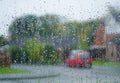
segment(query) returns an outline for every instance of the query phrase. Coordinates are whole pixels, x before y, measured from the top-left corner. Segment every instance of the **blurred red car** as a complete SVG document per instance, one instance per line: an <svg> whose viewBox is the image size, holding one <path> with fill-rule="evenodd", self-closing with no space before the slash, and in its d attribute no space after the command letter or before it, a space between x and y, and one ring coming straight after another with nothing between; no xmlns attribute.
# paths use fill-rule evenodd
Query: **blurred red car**
<svg viewBox="0 0 120 83"><path fill-rule="evenodd" d="M91 68L92 66L92 58L89 53L90 52L78 50L72 50L69 56L65 61L65 62L68 66L72 67L81 66L79 67L85 66L83 67Z"/></svg>

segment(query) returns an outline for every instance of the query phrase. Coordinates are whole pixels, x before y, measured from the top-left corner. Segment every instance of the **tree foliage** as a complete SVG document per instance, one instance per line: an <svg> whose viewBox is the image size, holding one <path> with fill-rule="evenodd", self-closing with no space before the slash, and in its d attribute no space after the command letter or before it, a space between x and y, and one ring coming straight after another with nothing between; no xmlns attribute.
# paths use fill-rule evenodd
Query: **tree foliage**
<svg viewBox="0 0 120 83"><path fill-rule="evenodd" d="M34 63L39 62L43 61L42 60L42 55L41 57L42 53L42 49L44 48L45 44L43 43L41 43L35 39L30 39L26 41L25 44L24 48L27 49L27 50L29 53L30 54L28 58L29 58L30 62Z"/></svg>
<svg viewBox="0 0 120 83"><path fill-rule="evenodd" d="M9 28L9 32L11 36L11 40L13 41L14 39L15 43L19 44L21 40L21 42L22 42L26 40L28 38L35 38L35 37L39 38L40 36L44 37L49 36L49 37L53 36L60 35L64 34L64 26L61 22L61 18L59 16L55 15L45 15L38 17L34 15L25 15L27 16L22 16L14 20L11 24Z"/></svg>
<svg viewBox="0 0 120 83"><path fill-rule="evenodd" d="M95 32L93 32L96 27L98 27L99 23L100 25L100 20L96 19L97 20L93 20L85 22L79 22L75 21L69 22L65 24L66 28L66 31L67 35L73 35L77 37L80 41L78 49L79 48L86 50L90 47L89 46L91 43L93 39L92 38L93 35L91 35Z"/></svg>
<svg viewBox="0 0 120 83"><path fill-rule="evenodd" d="M52 63L52 61L54 60L53 58L55 57L56 49L55 46L51 44L46 44L45 47L43 48L43 52L42 55L44 59L44 63ZM53 59L53 60L52 59Z"/></svg>
<svg viewBox="0 0 120 83"><path fill-rule="evenodd" d="M27 16L23 16L14 20L10 26L9 29L10 34L12 39L15 39L20 37L29 36L27 37L31 36L34 36L34 34L36 31L37 26L36 25L37 21L37 17L34 15L25 15Z"/></svg>
<svg viewBox="0 0 120 83"><path fill-rule="evenodd" d="M12 46L7 50L10 52L13 64L14 63L28 63L29 61L29 55L30 55L26 48L24 48L17 46Z"/></svg>
<svg viewBox="0 0 120 83"><path fill-rule="evenodd" d="M2 46L8 43L7 39L3 36L0 36L0 46Z"/></svg>
<svg viewBox="0 0 120 83"><path fill-rule="evenodd" d="M58 31L61 31L59 27L64 27L60 25L61 23L61 18L59 16L55 15L45 15L38 18L38 27L39 35L42 36L54 36L59 34L57 32L61 33Z"/></svg>

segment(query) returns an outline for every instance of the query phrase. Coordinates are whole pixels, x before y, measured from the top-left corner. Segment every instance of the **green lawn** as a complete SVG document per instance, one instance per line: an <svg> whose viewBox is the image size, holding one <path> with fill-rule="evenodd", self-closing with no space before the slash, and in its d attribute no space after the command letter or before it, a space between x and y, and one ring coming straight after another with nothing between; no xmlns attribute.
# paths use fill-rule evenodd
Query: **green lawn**
<svg viewBox="0 0 120 83"><path fill-rule="evenodd" d="M4 74L13 73L26 73L31 72L29 70L25 70L13 68L5 67L0 67L0 74Z"/></svg>
<svg viewBox="0 0 120 83"><path fill-rule="evenodd" d="M93 65L97 65L104 66L120 66L120 62L114 62L106 61L102 61L98 60L97 62L97 60L93 60Z"/></svg>

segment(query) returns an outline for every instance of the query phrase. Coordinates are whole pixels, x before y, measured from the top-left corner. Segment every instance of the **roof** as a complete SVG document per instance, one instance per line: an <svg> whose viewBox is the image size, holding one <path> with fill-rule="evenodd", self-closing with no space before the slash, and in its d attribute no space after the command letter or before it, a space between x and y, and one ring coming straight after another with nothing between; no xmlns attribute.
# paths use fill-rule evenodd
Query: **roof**
<svg viewBox="0 0 120 83"><path fill-rule="evenodd" d="M111 42L113 44L118 44L116 45L120 44L120 36L115 36L117 37L113 37L109 42Z"/></svg>

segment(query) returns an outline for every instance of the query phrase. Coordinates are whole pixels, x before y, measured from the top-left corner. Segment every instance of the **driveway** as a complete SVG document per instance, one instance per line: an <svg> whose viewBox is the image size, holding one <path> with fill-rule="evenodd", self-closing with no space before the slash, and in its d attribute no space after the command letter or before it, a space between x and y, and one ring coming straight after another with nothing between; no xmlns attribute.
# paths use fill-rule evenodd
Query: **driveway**
<svg viewBox="0 0 120 83"><path fill-rule="evenodd" d="M48 73L57 73L61 74L55 77L47 78L42 78L30 79L14 80L8 80L0 81L0 83L120 83L120 67L110 67L98 66L94 66L90 69L82 68L71 68L64 65L53 65L55 66L51 65L45 66L39 65L41 66L29 65L14 65L11 67L26 69L34 70L34 73L38 73L43 72L47 74Z"/></svg>

